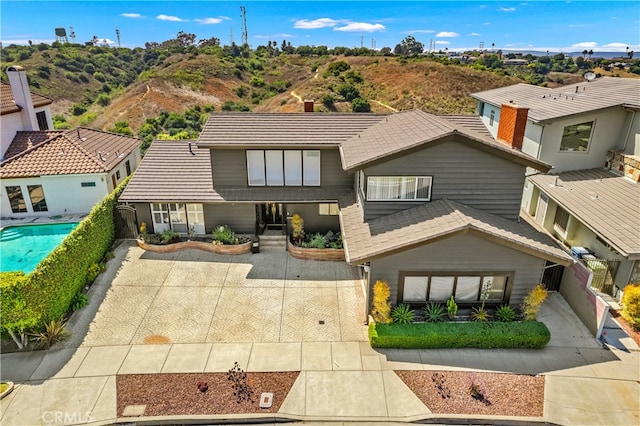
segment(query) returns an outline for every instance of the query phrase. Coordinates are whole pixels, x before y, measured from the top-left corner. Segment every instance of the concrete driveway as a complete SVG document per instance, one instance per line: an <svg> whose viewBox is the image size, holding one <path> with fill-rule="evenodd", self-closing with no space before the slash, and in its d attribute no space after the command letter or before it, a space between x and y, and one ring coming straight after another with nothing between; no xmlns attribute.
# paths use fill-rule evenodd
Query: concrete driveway
<svg viewBox="0 0 640 426"><path fill-rule="evenodd" d="M235 256L226 256L194 250L163 254L146 252L129 242L117 247L117 257L122 257L123 261L94 317L82 342L83 346L119 345L153 343L276 342L366 341L366 333L362 287L353 268L342 262L322 262L294 259L284 250L264 250L260 253Z"/></svg>

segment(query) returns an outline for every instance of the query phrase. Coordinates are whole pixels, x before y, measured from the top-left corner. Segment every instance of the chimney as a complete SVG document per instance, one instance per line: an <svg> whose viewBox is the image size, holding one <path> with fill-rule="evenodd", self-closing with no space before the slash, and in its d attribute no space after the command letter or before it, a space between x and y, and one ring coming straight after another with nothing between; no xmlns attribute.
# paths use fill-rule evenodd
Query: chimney
<svg viewBox="0 0 640 426"><path fill-rule="evenodd" d="M314 100L304 100L304 112L314 112Z"/></svg>
<svg viewBox="0 0 640 426"><path fill-rule="evenodd" d="M23 124L23 130L39 130L39 128L28 83L26 71L23 67L15 65L7 67L7 74L10 86L16 105L22 108L21 112L21 116Z"/></svg>
<svg viewBox="0 0 640 426"><path fill-rule="evenodd" d="M497 136L498 140L507 144L513 148L521 150L523 142L527 120L528 112L528 108L520 107L514 104L502 104L501 107Z"/></svg>

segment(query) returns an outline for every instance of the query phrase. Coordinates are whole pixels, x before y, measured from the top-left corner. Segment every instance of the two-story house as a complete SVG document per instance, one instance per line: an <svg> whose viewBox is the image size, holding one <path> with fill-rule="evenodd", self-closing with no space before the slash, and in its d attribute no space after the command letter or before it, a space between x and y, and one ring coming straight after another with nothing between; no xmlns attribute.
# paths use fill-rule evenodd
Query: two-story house
<svg viewBox="0 0 640 426"><path fill-rule="evenodd" d="M2 159L0 166L1 191L0 214L3 219L71 214L86 214L127 176L133 172L141 159L140 147L141 141L137 138L81 127L72 130L54 131L49 106L51 100L30 92L25 69L18 66L12 66L7 69L10 84L0 83L2 99L1 133Z"/></svg>
<svg viewBox="0 0 640 426"><path fill-rule="evenodd" d="M197 141L155 141L119 200L135 206L139 223L151 224L155 232L169 228L185 233L192 225L200 232L211 232L214 226L226 224L238 232L261 233L264 228L287 229L287 217L297 213L305 220L305 231L341 230L347 262L359 267L369 292L375 280L385 279L392 285L392 303L423 305L428 301L444 301L452 295L463 308L479 303L481 285L490 283L489 305L509 304L517 306L527 291L540 282L546 261L569 265L573 260L548 237L518 219L526 167L547 171L548 165L493 139L475 117L439 117L416 110L387 115L367 114L289 114L213 113Z"/></svg>
<svg viewBox="0 0 640 426"><path fill-rule="evenodd" d="M584 83L552 89L522 84L482 92L472 95L478 102L478 114L489 132L497 139L505 139L501 128L515 128L517 135L513 147L553 166L548 176L529 170L523 193L522 214L530 217L580 257L586 253L585 263L595 273L593 287L615 295L628 283L640 281L640 165L640 79L596 78L590 74Z"/></svg>

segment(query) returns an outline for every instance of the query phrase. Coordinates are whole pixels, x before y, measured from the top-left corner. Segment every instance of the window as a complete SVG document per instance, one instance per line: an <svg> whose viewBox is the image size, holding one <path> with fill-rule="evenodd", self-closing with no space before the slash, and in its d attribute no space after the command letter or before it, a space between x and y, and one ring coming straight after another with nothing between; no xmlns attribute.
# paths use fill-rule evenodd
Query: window
<svg viewBox="0 0 640 426"><path fill-rule="evenodd" d="M116 174L116 179L119 180L120 180L121 176L121 174L119 170L117 170L115 176Z"/></svg>
<svg viewBox="0 0 640 426"><path fill-rule="evenodd" d="M41 185L28 185L27 187L31 201L32 206L34 212L44 212L48 211L46 201L44 195L43 189Z"/></svg>
<svg viewBox="0 0 640 426"><path fill-rule="evenodd" d="M319 215L326 215L337 216L339 212L338 204L336 203L320 203L319 206Z"/></svg>
<svg viewBox="0 0 640 426"><path fill-rule="evenodd" d="M431 192L431 177L367 177L367 200L385 201L406 200L422 200L429 201Z"/></svg>
<svg viewBox="0 0 640 426"><path fill-rule="evenodd" d="M569 217L569 213L558 205L556 212L554 220L554 228L563 234L567 234L566 233Z"/></svg>
<svg viewBox="0 0 640 426"><path fill-rule="evenodd" d="M96 187L96 182L81 182L81 187Z"/></svg>
<svg viewBox="0 0 640 426"><path fill-rule="evenodd" d="M495 116L495 112L496 111L492 110L490 112L490 120L489 125L492 126L494 125Z"/></svg>
<svg viewBox="0 0 640 426"><path fill-rule="evenodd" d="M179 203L169 203L170 221L171 227L175 232L186 233L188 229L187 224L187 215L186 211L185 204Z"/></svg>
<svg viewBox="0 0 640 426"><path fill-rule="evenodd" d="M10 203L11 209L13 213L18 213L27 212L26 204L23 196L22 191L20 186L6 186L5 188Z"/></svg>
<svg viewBox="0 0 640 426"><path fill-rule="evenodd" d="M170 224L169 218L168 209L168 204L158 203L152 203L152 212L153 220L154 224Z"/></svg>
<svg viewBox="0 0 640 426"><path fill-rule="evenodd" d="M399 300L405 303L423 303L428 301L445 302L453 295L457 303L475 304L481 301L481 293L484 285L488 290L487 302L500 303L505 302L506 296L507 284L511 274L507 273L467 273L463 275L449 274L438 274L404 273L400 272L400 279Z"/></svg>
<svg viewBox="0 0 640 426"><path fill-rule="evenodd" d="M320 150L247 150L247 164L248 186L320 186Z"/></svg>
<svg viewBox="0 0 640 426"><path fill-rule="evenodd" d="M575 151L582 152L587 151L590 140L594 122L592 121L564 127L562 139L560 147L560 151Z"/></svg>
<svg viewBox="0 0 640 426"><path fill-rule="evenodd" d="M128 159L125 163L125 167L127 175L128 177L131 173L131 165L129 160Z"/></svg>
<svg viewBox="0 0 640 426"><path fill-rule="evenodd" d="M46 112L44 111L39 111L41 112L36 112L36 117L39 129L41 131L49 130L48 121L47 122Z"/></svg>

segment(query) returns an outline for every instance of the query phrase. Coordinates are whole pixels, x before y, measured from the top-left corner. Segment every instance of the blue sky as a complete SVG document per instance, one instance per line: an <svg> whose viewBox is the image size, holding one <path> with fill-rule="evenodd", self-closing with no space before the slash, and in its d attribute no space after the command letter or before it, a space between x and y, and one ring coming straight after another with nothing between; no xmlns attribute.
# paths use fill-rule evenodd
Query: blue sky
<svg viewBox="0 0 640 426"><path fill-rule="evenodd" d="M79 43L90 40L94 35L112 45L117 44L116 27L120 30L121 46L126 47L144 46L147 41L161 42L175 37L179 31L195 33L198 39L217 37L226 45L232 38L239 45L242 35L241 5L245 7L249 43L253 48L275 39L279 44L285 39L295 45L316 45L381 48L387 46L392 48L409 34L429 48L456 50L477 49L483 41L488 50L495 44L495 49L563 52L584 50L625 52L627 46L640 55L640 1L538 1L516 2L488 0L484 1L277 1L84 1L40 1L2 0L0 7L0 38L3 44L25 44L29 41L50 43L55 40L54 27L64 27L69 35L72 26Z"/></svg>

